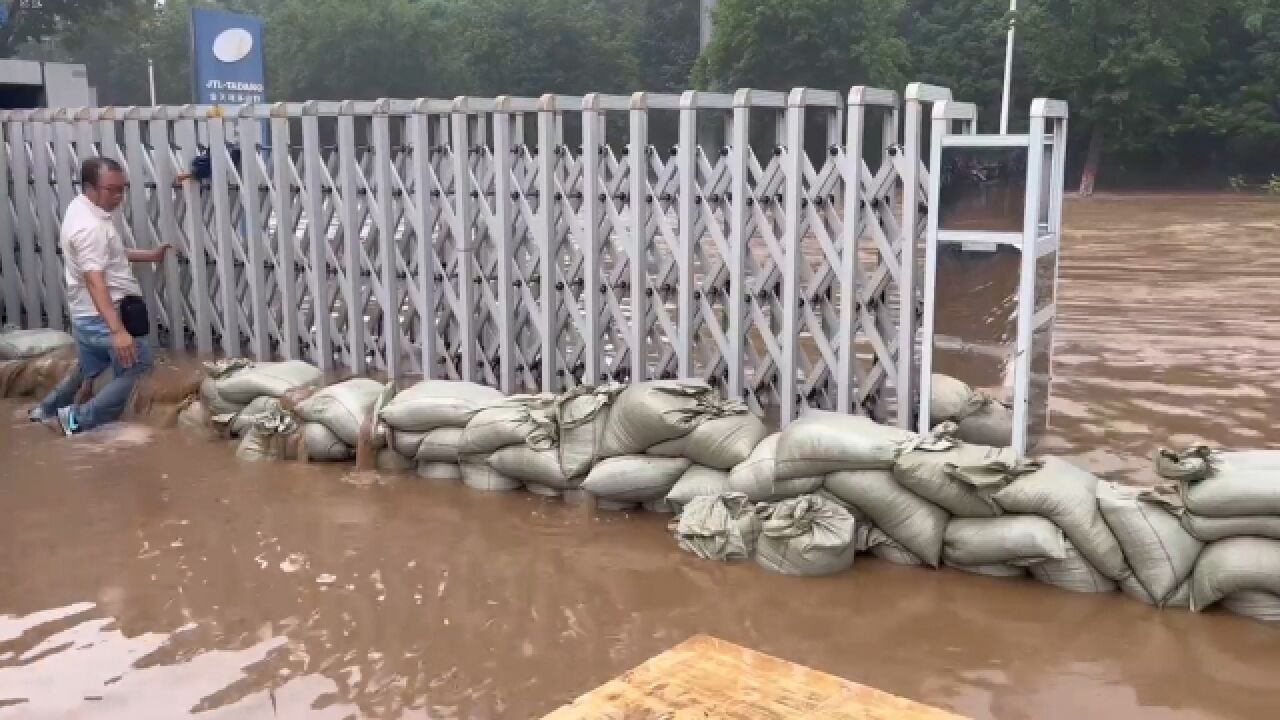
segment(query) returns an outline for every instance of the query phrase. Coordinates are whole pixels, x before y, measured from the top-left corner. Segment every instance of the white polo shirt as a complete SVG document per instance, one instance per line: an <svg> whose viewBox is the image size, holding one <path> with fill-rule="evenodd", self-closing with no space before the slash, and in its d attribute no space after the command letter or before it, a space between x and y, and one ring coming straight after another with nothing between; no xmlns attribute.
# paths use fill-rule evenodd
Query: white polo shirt
<svg viewBox="0 0 1280 720"><path fill-rule="evenodd" d="M62 222L60 239L63 255L68 306L72 317L91 317L99 314L85 285L84 272L102 271L112 302L118 304L126 295L141 295L140 285L134 275L122 241L109 213L96 205L83 195L78 195L69 205Z"/></svg>

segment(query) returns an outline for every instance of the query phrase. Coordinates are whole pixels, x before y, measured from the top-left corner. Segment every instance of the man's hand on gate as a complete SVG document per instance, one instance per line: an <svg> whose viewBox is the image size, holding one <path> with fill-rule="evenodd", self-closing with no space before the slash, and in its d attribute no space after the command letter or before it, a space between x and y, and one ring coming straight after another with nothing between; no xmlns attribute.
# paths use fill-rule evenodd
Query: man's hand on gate
<svg viewBox="0 0 1280 720"><path fill-rule="evenodd" d="M147 250L133 249L126 249L126 254L130 262L139 263L159 263L163 261L165 256L173 247L171 243L163 243L155 248Z"/></svg>

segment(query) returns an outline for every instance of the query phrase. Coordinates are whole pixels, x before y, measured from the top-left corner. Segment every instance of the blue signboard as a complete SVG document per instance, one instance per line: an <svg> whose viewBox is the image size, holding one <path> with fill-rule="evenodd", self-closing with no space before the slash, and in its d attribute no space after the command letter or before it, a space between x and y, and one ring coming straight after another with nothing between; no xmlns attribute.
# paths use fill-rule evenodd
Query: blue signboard
<svg viewBox="0 0 1280 720"><path fill-rule="evenodd" d="M214 105L260 103L266 100L263 41L263 21L254 16L207 8L193 7L190 14L191 27L194 103Z"/></svg>

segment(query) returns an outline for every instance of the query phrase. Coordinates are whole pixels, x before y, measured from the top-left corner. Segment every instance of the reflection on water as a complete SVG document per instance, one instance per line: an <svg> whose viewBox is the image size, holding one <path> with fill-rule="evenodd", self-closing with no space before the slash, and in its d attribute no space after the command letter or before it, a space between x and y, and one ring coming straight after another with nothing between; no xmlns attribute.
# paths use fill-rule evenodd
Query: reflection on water
<svg viewBox="0 0 1280 720"><path fill-rule="evenodd" d="M752 565L724 566L681 555L664 531L665 517L604 514L524 495L494 495L407 479L366 486L340 482L342 468L240 465L226 447L136 426L68 441L22 421L17 407L4 407L0 432L0 718L349 717L503 718L537 716L696 633L705 633L978 718L1269 718L1280 699L1273 675L1280 653L1275 631L1230 615L1153 611L1121 596L1078 597L1036 584L888 566L864 558L845 576L809 580L772 576ZM1068 208L1050 447L1122 481L1145 483L1144 457L1157 444L1200 437L1236 447L1277 443L1271 423L1280 376L1280 331L1270 319L1280 268L1264 251L1280 229L1280 210L1257 201L1102 199Z"/></svg>

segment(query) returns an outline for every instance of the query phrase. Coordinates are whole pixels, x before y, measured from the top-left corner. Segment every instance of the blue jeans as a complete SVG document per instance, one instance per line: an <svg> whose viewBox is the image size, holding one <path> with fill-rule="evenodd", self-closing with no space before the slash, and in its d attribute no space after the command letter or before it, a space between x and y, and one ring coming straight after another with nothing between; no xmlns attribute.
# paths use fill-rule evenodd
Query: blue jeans
<svg viewBox="0 0 1280 720"><path fill-rule="evenodd" d="M153 366L153 359L148 345L135 341L135 363L128 368L121 367L115 356L110 330L100 316L72 318L72 334L77 343L78 363L43 401L40 407L45 416L51 417L61 408L72 406L83 383L95 379L110 366L113 372L112 380L88 402L75 408L74 413L78 431L86 431L119 419L125 410L138 379Z"/></svg>

